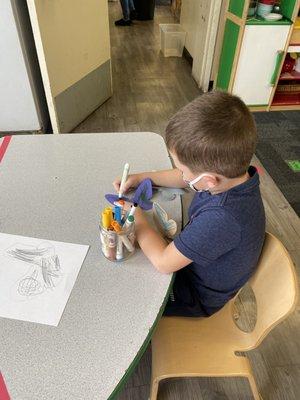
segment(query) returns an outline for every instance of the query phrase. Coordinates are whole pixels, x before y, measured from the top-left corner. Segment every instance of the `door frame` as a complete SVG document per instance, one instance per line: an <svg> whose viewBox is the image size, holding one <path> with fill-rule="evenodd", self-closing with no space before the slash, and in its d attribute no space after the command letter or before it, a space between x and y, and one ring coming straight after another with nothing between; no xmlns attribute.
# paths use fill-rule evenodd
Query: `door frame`
<svg viewBox="0 0 300 400"><path fill-rule="evenodd" d="M217 36L220 16L222 7L222 0L211 0L211 5L210 10L208 16L208 22L207 33L205 38L205 42L203 58L197 51L193 60L192 75L198 84L198 85L204 92L208 91L209 87L211 72L213 64L214 55ZM198 50L200 42L203 38L198 33L195 48Z"/></svg>

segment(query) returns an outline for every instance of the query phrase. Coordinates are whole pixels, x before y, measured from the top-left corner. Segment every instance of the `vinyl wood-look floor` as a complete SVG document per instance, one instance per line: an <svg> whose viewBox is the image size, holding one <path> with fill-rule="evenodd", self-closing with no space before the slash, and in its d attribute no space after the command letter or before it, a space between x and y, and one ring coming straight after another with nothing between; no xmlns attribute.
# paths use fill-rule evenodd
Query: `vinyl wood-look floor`
<svg viewBox="0 0 300 400"><path fill-rule="evenodd" d="M163 134L168 119L180 108L196 97L201 93L191 75L191 67L184 58L164 58L160 52L159 23L175 23L169 8L165 6L157 7L155 21L135 21L131 27L115 27L114 20L121 18L119 3L109 3L110 9L110 22L113 92L113 96L78 126L75 128L74 132L100 132L135 131L149 131Z"/></svg>
<svg viewBox="0 0 300 400"><path fill-rule="evenodd" d="M157 7L154 21L136 22L130 27L118 28L113 25L114 20L121 17L119 3L110 3L111 44L112 48L112 67L114 94L109 100L76 128L74 132L152 131L163 135L168 118L181 107L201 93L191 76L191 67L185 59L178 58L164 58L159 52L159 23L174 22L168 7ZM300 400L300 310L299 305L294 314L273 330L258 349L248 353L263 400ZM300 273L300 226L299 219L258 159L254 158L253 163L261 166L261 188L267 216L267 229L281 239L289 251L295 263L298 277ZM252 399L247 381L243 379L192 378L194 379L175 379L164 382L159 389L159 400L241 400ZM151 369L151 347L145 353L135 371L119 395L117 400L148 400ZM247 290L238 301L239 308L252 311ZM249 319L243 320L241 315L241 324L249 327L253 321ZM190 198L184 199L185 216Z"/></svg>

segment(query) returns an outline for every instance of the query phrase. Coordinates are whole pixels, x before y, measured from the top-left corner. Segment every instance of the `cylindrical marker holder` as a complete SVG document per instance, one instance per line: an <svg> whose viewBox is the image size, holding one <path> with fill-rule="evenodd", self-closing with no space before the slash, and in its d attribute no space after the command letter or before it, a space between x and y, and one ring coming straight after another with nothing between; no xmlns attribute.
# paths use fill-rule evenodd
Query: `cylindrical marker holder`
<svg viewBox="0 0 300 400"><path fill-rule="evenodd" d="M135 226L133 222L131 225L126 227L122 227L122 231L118 233L113 230L107 229L100 225L100 231L101 247L103 255L110 261L120 262L124 261L130 257L134 253L135 249Z"/></svg>

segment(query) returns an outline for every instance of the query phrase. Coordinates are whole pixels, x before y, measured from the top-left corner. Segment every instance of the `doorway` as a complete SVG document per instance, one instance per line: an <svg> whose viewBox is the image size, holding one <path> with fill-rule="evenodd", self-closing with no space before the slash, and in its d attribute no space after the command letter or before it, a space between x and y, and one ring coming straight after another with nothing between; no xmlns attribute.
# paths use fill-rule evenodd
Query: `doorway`
<svg viewBox="0 0 300 400"><path fill-rule="evenodd" d="M74 132L106 132L129 131L151 131L163 135L168 119L183 106L195 98L201 93L191 74L191 67L185 58L177 57L164 58L160 50L160 38L159 23L177 23L171 9L171 4L165 5L156 5L154 19L147 21L136 21L129 27L118 27L114 25L115 21L121 18L121 10L119 2L108 2L109 7L113 92L112 97L108 100L88 118L75 128Z"/></svg>

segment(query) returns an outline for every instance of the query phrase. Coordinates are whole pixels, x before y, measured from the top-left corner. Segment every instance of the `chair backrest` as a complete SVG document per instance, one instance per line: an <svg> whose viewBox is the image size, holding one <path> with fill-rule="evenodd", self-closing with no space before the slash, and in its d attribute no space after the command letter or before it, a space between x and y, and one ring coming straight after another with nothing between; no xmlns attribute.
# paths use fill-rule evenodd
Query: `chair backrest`
<svg viewBox="0 0 300 400"><path fill-rule="evenodd" d="M296 305L298 296L297 281L293 263L287 251L281 242L273 235L266 233L265 241L256 272L251 278L249 282L256 298L257 314L256 324L252 332L247 333L246 346L240 351L245 351L257 347L268 333L289 314L293 311Z"/></svg>

